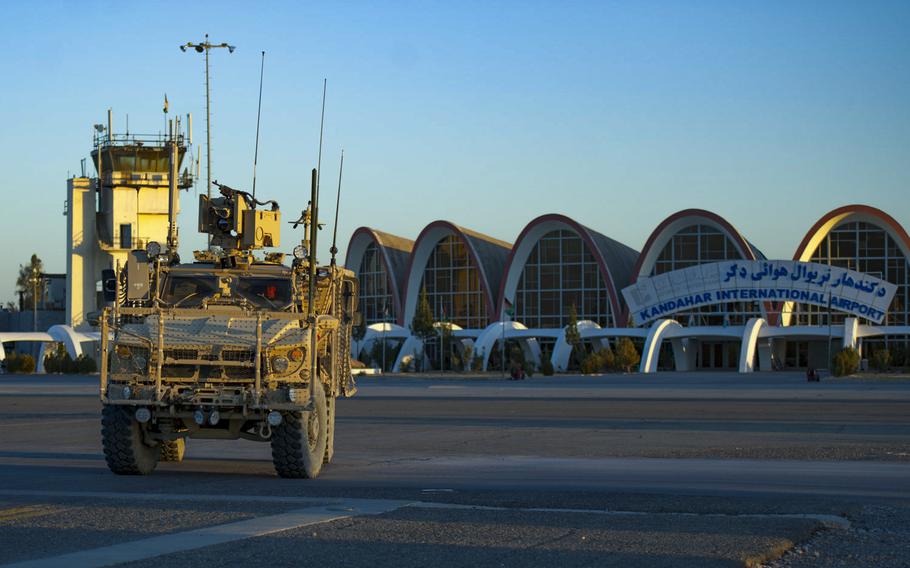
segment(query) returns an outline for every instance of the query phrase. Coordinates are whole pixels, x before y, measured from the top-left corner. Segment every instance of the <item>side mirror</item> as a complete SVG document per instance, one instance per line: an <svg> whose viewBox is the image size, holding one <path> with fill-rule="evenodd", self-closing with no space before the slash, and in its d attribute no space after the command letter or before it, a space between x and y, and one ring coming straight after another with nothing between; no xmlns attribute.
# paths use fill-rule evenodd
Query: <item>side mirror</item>
<svg viewBox="0 0 910 568"><path fill-rule="evenodd" d="M117 300L116 295L117 288L116 275L115 271L112 269L102 269L102 291L105 302L113 302Z"/></svg>

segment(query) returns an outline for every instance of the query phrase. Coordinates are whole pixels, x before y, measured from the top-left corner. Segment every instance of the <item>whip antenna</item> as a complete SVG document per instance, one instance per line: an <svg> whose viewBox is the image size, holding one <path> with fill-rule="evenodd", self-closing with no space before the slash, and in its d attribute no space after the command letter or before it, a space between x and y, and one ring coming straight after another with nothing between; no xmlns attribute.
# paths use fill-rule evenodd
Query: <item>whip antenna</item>
<svg viewBox="0 0 910 568"><path fill-rule="evenodd" d="M326 94L327 79L324 78L324 85L322 102L322 106L320 126L319 145L317 163L316 187L315 196L318 201L321 174L321 160L323 141L324 121ZM314 216L314 223L319 222ZM316 204L314 203L314 209Z"/></svg>
<svg viewBox="0 0 910 568"><path fill-rule="evenodd" d="M341 155L338 183L338 187L336 197L336 204L335 217L333 229L333 238L332 245L330 249L331 257L331 264L334 268L336 264L336 255L338 251L336 244L337 238L337 234L339 213L342 179L344 155L344 151L342 148Z"/></svg>
<svg viewBox="0 0 910 568"><path fill-rule="evenodd" d="M262 57L261 64L260 82L259 91L259 96L257 114L257 120L254 157L252 187L252 195L254 199L256 195L256 168L258 160L259 133L260 131L261 108L264 66L265 50L260 53Z"/></svg>

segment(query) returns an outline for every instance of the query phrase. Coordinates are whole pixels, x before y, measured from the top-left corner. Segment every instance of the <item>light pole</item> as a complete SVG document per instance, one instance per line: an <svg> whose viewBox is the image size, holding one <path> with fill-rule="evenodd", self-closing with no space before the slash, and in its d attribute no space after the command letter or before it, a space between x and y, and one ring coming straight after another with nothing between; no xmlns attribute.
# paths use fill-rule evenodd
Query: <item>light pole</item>
<svg viewBox="0 0 910 568"><path fill-rule="evenodd" d="M40 273L36 267L32 267L31 275L28 281L32 284L33 294L32 302L33 304L33 331L37 333L38 329L37 303L38 301L38 290L41 279Z"/></svg>
<svg viewBox="0 0 910 568"><path fill-rule="evenodd" d="M382 374L384 374L386 369L386 335L387 327L389 324L388 320L390 311L389 310L388 302L386 301L383 308L383 317L382 340Z"/></svg>
<svg viewBox="0 0 910 568"><path fill-rule="evenodd" d="M200 53L204 53L205 57L205 78L206 100L206 128L207 172L207 180L206 193L208 198L211 199L211 139L210 116L210 91L209 68L209 51L214 48L227 48L229 53L233 53L236 47L227 43L213 44L209 42L208 34L206 34L204 43L194 43L190 42L179 46L182 52L186 52L187 48L191 48ZM208 240L210 245L212 235L208 235Z"/></svg>

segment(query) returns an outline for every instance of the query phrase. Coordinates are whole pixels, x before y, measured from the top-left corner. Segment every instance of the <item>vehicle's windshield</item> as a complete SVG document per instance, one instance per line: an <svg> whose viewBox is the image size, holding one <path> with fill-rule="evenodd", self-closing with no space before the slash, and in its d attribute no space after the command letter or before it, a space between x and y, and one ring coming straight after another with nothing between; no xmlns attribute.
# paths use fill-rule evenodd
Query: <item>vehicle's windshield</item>
<svg viewBox="0 0 910 568"><path fill-rule="evenodd" d="M244 300L254 307L272 310L285 309L293 302L290 279L271 276L230 275L222 278L230 281L230 293L237 300ZM161 298L171 307L191 308L200 306L204 300L209 299L220 291L217 276L208 274L172 274L168 275L163 284Z"/></svg>
<svg viewBox="0 0 910 568"><path fill-rule="evenodd" d="M207 298L211 297L218 289L216 277L211 275L185 274L170 274L165 280L161 294L162 300L172 307L197 307Z"/></svg>
<svg viewBox="0 0 910 568"><path fill-rule="evenodd" d="M272 309L282 309L291 304L291 284L289 278L281 278L257 276L244 276L236 279L232 291L237 295L244 298L257 307Z"/></svg>

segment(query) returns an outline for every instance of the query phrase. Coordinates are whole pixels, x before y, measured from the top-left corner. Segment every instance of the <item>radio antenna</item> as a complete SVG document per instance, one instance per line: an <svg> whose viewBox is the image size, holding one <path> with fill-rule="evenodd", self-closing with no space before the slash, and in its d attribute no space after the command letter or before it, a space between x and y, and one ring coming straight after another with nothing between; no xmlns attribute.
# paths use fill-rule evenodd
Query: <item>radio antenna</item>
<svg viewBox="0 0 910 568"><path fill-rule="evenodd" d="M320 126L319 145L317 163L316 187L315 196L318 201L321 176L321 160L323 141L324 121L326 94L327 79L324 78L324 85L322 102L322 106ZM314 218L313 221L315 224L318 220ZM316 204L314 203L314 209Z"/></svg>
<svg viewBox="0 0 910 568"><path fill-rule="evenodd" d="M260 131L261 107L264 67L264 63L265 51L262 52L259 92L259 97L257 113L257 120L253 170L252 187L252 195L255 200L256 194L256 170L258 159L259 133Z"/></svg>
<svg viewBox="0 0 910 568"><path fill-rule="evenodd" d="M333 238L332 245L330 249L331 257L331 265L333 268L336 264L336 255L338 251L336 244L337 240L337 234L339 213L342 179L344 155L344 151L342 148L341 155L338 183L338 187L336 197L336 206L334 223L333 228Z"/></svg>

